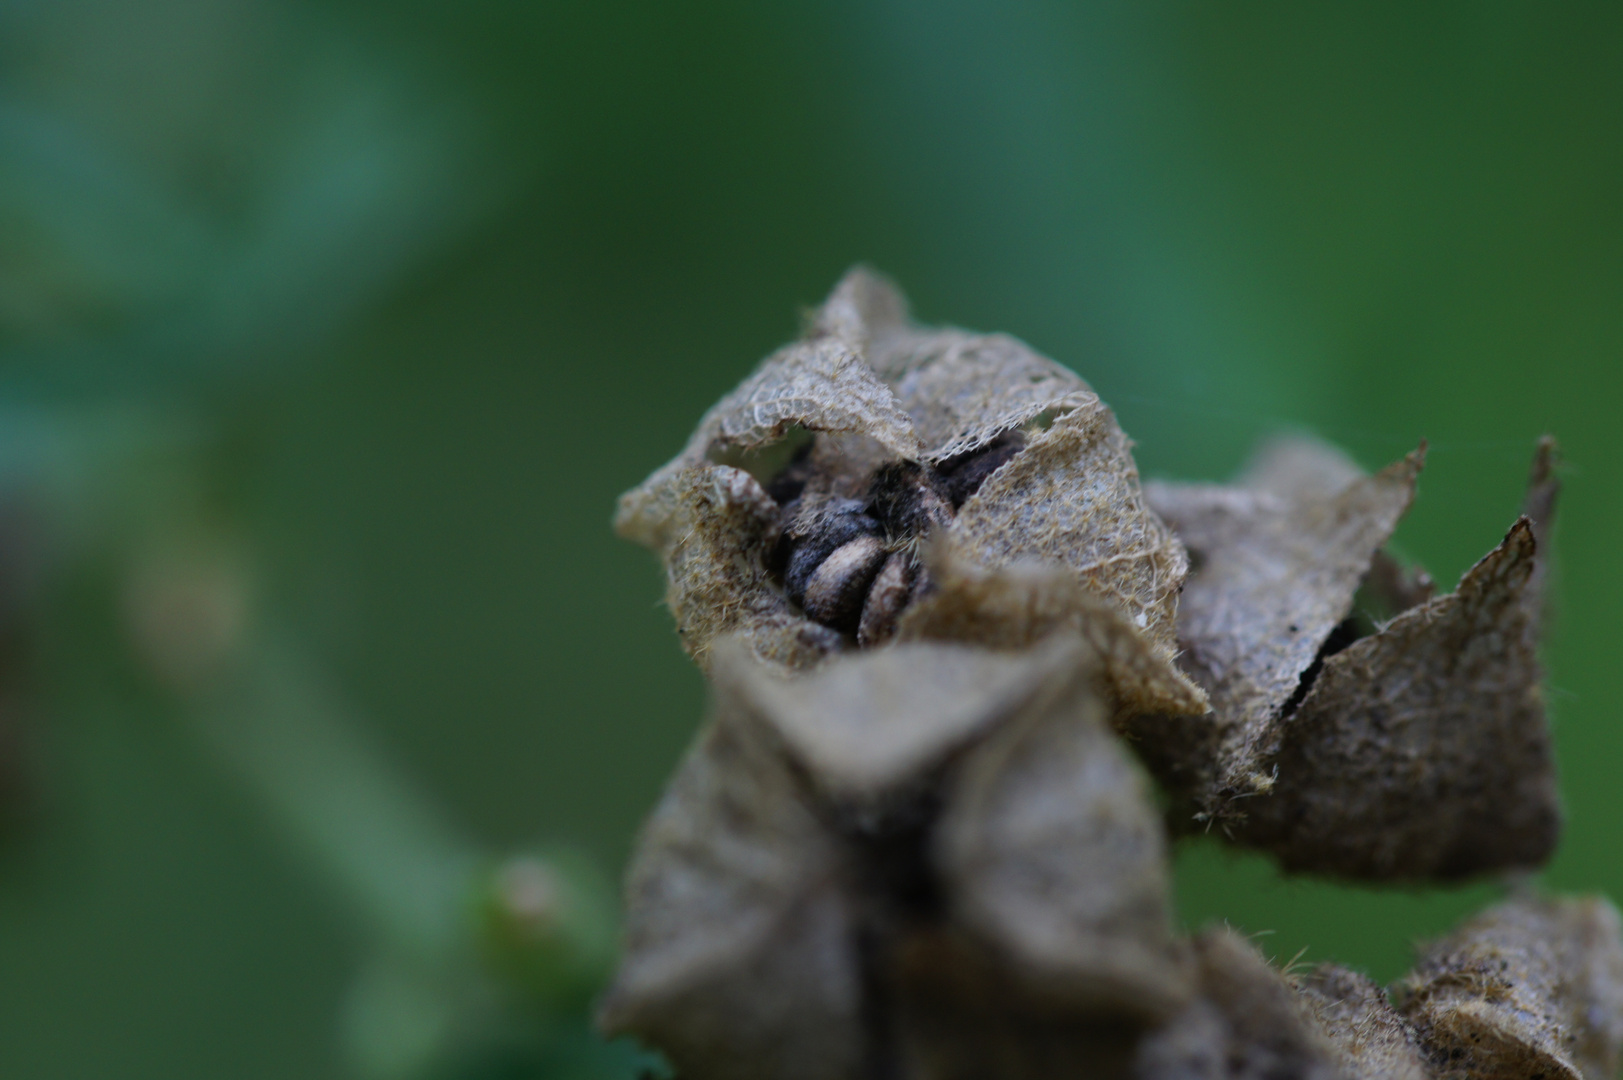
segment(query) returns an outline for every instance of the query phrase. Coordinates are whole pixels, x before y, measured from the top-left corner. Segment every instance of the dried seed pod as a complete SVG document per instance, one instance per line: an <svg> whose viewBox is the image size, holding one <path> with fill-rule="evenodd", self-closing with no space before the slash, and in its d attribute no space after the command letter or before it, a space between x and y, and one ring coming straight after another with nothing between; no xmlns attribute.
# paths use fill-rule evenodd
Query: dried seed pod
<svg viewBox="0 0 1623 1080"><path fill-rule="evenodd" d="M1623 1041L1623 944L1616 910L1602 898L1546 899L1523 897L1492 907L1428 949L1420 964L1396 986L1399 1013L1414 1024L1436 1080L1522 1080L1537 1076L1551 1080L1602 1080L1616 1075Z"/></svg>
<svg viewBox="0 0 1623 1080"><path fill-rule="evenodd" d="M602 1008L606 1028L636 1034L667 1053L684 1076L856 1077L888 1061L932 1053L931 1009L914 1002L916 961L925 954L954 973L945 985L1003 985L1039 1027L1088 1028L1108 1016L1120 1033L1162 1019L1184 1001L1187 975L1170 927L1163 837L1137 770L1103 725L1108 705L1094 693L1099 659L1080 638L1062 633L1018 654L935 643L903 643L788 680L730 641L715 652L713 718L645 829L628 876L626 945L620 973ZM1097 1050L1085 1039L1064 1051L1085 1056ZM953 943L944 951L919 948L929 940Z"/></svg>
<svg viewBox="0 0 1623 1080"><path fill-rule="evenodd" d="M1057 685L990 735L948 780L935 844L950 922L995 947L1031 991L1068 1006L1147 1017L1163 1016L1185 996L1183 966L1170 941L1162 831L1136 768L1107 728L1108 713L1101 699L1071 683Z"/></svg>
<svg viewBox="0 0 1623 1080"><path fill-rule="evenodd" d="M1392 1007L1385 992L1367 976L1336 965L1324 965L1291 981L1297 993L1336 1052L1337 1058L1348 1080L1429 1080L1430 1071L1414 1030Z"/></svg>
<svg viewBox="0 0 1623 1080"><path fill-rule="evenodd" d="M1135 1074L1137 1080L1271 1080L1288 1077L1297 1080L1344 1080L1336 1048L1316 1022L1311 1011L1287 982L1249 943L1228 929L1202 931L1192 942L1198 966L1197 995L1183 1011L1144 1040L1138 1049Z"/></svg>
<svg viewBox="0 0 1623 1080"><path fill-rule="evenodd" d="M1188 568L1183 548L1143 501L1128 441L1098 397L1076 375L1011 338L913 326L895 288L871 273L857 269L845 278L813 320L805 338L768 358L740 387L708 412L682 454L620 500L617 531L656 550L667 561L669 602L691 653L704 665L711 640L737 632L757 654L792 668L809 667L833 652L888 639L907 604L931 588L916 558L928 534L952 535L963 556L994 569L1031 557L1058 563L1119 609L1165 661L1174 656L1177 594ZM890 554L906 553L912 562L882 575L869 543L847 550L855 536L835 537L827 506L838 499L859 499ZM810 569L805 581L837 550L845 559L811 601L787 568ZM772 451L799 432L810 437L787 462L768 463ZM757 482L752 490L735 474L740 465L753 469ZM722 520L702 520L715 507Z"/></svg>

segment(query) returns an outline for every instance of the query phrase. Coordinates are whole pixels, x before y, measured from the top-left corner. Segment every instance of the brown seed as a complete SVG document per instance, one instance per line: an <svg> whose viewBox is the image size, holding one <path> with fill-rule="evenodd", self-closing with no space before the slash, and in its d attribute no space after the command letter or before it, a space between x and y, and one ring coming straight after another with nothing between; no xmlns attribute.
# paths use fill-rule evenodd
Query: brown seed
<svg viewBox="0 0 1623 1080"><path fill-rule="evenodd" d="M875 536L861 536L837 548L815 571L807 584L803 606L809 616L844 633L855 630L870 585L887 559L883 542Z"/></svg>
<svg viewBox="0 0 1623 1080"><path fill-rule="evenodd" d="M896 552L889 556L869 589L862 611L858 632L858 643L863 646L880 644L894 635L898 618L912 596L916 573L913 561L905 552Z"/></svg>

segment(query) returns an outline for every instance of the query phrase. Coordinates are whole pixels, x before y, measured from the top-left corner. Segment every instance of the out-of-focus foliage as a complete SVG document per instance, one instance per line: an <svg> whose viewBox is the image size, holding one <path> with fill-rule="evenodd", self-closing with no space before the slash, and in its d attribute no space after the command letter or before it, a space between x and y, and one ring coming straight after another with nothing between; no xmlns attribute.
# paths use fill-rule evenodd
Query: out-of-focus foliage
<svg viewBox="0 0 1623 1080"><path fill-rule="evenodd" d="M1258 438L1284 424L1320 429L1376 467L1430 438L1429 469L1397 542L1447 583L1505 533L1537 434L1559 434L1569 464L1548 666L1569 829L1551 884L1621 894L1612 663L1623 573L1609 549L1623 510L1612 497L1622 340L1623 16L1613 5L1176 3L527 4L264 0L0 2L0 694L0 1071L17 1076L384 1076L432 1062L461 1076L626 1075L630 1053L536 1020L535 995L579 999L523 946L494 966L472 938L474 897L455 890L505 852L573 844L613 868L702 714L702 689L658 609L659 573L645 553L608 536L613 497L677 451L696 420L858 259L905 281L920 319L1015 333L1080 373L1116 411L1148 476L1227 477ZM1179 857L1184 919L1228 918L1280 954L1336 959L1388 979L1409 965L1397 942L1445 928L1487 891L1390 895L1279 880L1263 860L1231 859L1197 843Z"/></svg>

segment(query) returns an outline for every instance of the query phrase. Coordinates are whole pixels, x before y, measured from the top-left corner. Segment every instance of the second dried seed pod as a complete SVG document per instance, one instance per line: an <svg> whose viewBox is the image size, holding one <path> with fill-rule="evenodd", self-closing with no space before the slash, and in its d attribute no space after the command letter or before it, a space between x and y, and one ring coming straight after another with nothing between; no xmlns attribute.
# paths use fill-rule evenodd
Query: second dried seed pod
<svg viewBox="0 0 1623 1080"><path fill-rule="evenodd" d="M1100 1076L1125 1065L1136 1033L1173 1015L1189 993L1187 963L1172 934L1163 836L1143 780L1105 723L1111 710L1095 652L1078 636L1057 633L1037 648L1011 654L951 644L908 643L847 660L790 680L726 642L715 656L713 716L643 832L628 876L625 950L620 972L602 1007L607 1028L636 1035L668 1054L682 1075L712 1078L794 1077L815 1080L872 1076L1047 1076L1058 1062L1070 1073Z"/></svg>

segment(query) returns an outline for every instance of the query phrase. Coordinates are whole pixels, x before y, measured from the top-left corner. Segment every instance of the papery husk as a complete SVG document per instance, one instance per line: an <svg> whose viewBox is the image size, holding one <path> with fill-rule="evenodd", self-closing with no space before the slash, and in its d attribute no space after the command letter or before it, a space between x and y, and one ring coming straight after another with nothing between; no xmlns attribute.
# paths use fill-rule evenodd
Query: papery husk
<svg viewBox="0 0 1623 1080"><path fill-rule="evenodd" d="M1210 709L1206 695L1113 604L1089 590L1063 565L1035 560L1019 560L999 570L986 570L962 555L946 537L928 551L926 560L935 588L930 595L914 604L898 623L897 640L955 641L997 650L1022 650L1061 630L1079 634L1104 661L1100 669L1114 702L1117 727L1123 727L1130 717L1148 713L1200 716Z"/></svg>
<svg viewBox="0 0 1623 1080"><path fill-rule="evenodd" d="M1607 1080L1617 1074L1623 1038L1623 944L1616 910L1604 898L1548 899L1527 896L1490 908L1429 948L1418 967L1397 984L1398 1011L1413 1025L1428 1056L1434 1080Z"/></svg>
<svg viewBox="0 0 1623 1080"><path fill-rule="evenodd" d="M1185 965L1170 936L1169 888L1162 826L1138 768L1107 727L1109 709L1088 684L1089 671L1077 670L1069 682L1052 681L1045 701L1036 700L998 728L953 773L944 788L944 805L934 838L934 852L945 889L948 921L994 947L1030 992L1067 1007L1153 1018L1165 1015L1187 996Z"/></svg>
<svg viewBox="0 0 1623 1080"><path fill-rule="evenodd" d="M1384 990L1367 976L1337 965L1325 964L1302 976L1291 977L1290 982L1312 1018L1329 1043L1347 1080L1430 1080L1430 1071L1414 1030L1392 1007Z"/></svg>
<svg viewBox="0 0 1623 1080"><path fill-rule="evenodd" d="M1321 446L1292 439L1269 448L1241 487L1150 485L1148 496L1179 532L1201 565L1187 586L1180 615L1184 665L1213 700L1210 722L1149 715L1132 727L1150 767L1177 795L1184 828L1220 826L1224 835L1275 854L1287 869L1367 880L1434 880L1543 865L1559 837L1560 815L1536 652L1541 572L1533 524L1525 519L1447 595L1428 599L1431 580L1380 551L1411 497L1421 458L1417 453L1370 478L1353 473L1349 462ZM1552 517L1556 491L1548 445L1541 444L1528 499L1547 523ZM1341 639L1360 588L1389 618L1360 640Z"/></svg>
<svg viewBox="0 0 1623 1080"><path fill-rule="evenodd" d="M1211 697L1211 717L1169 725L1147 720L1140 740L1160 775L1193 802L1202 820L1238 813L1230 804L1267 792L1272 785L1271 755L1278 750L1284 712L1337 626L1349 615L1360 583L1412 500L1424 448L1368 478L1330 447L1292 437L1267 445L1237 486L1149 484L1145 492L1150 503L1180 537L1200 568L1186 584L1179 611L1180 664Z"/></svg>
<svg viewBox="0 0 1623 1080"><path fill-rule="evenodd" d="M710 644L723 635L746 633L756 655L792 670L807 669L848 646L840 634L797 613L770 576L764 561L778 525L778 508L754 478L742 469L720 465L693 465L673 471L659 491L665 520L658 538L668 580L667 601L683 641L696 660L707 667Z"/></svg>
<svg viewBox="0 0 1623 1080"><path fill-rule="evenodd" d="M643 829L625 884L626 913L621 966L599 1010L599 1025L609 1033L631 1033L665 1053L681 1075L724 1080L813 1080L854 1076L865 1050L861 1026L861 970L849 945L853 915L837 843L798 792L788 764L772 739L725 689L717 689L713 717Z"/></svg>
<svg viewBox="0 0 1623 1080"><path fill-rule="evenodd" d="M1190 964L1169 933L1168 882L1160 825L1136 768L1104 725L1108 715L1104 699L1059 686L1046 704L1035 703L988 736L948 778L932 846L943 895L943 916L897 934L885 965L897 1042L897 1075L964 1080L986 1076L1038 1080L1058 1075L1127 1076L1137 1034L1175 1014L1189 995Z"/></svg>
<svg viewBox="0 0 1623 1080"><path fill-rule="evenodd" d="M1096 400L1059 416L1048 430L1031 437L1025 450L987 480L963 506L949 532L966 556L993 570L1030 558L1058 562L1069 568L1088 589L1115 604L1168 660L1174 655L1178 596L1189 568L1183 546L1143 500L1129 442L1108 408Z"/></svg>
<svg viewBox="0 0 1623 1080"><path fill-rule="evenodd" d="M614 524L619 534L652 548L668 563L668 599L689 652L705 667L712 640L735 633L761 657L791 668L807 668L850 645L794 609L764 568L774 536L764 489L717 470L748 463L796 430L814 433L823 493L841 494L882 461L941 462L1025 428L1027 444L970 497L949 527L965 556L994 570L1031 557L1066 565L1087 587L1116 605L1166 660L1175 654L1177 595L1188 568L1182 546L1143 501L1129 443L1110 412L1081 378L1010 337L911 325L904 300L888 281L860 268L848 274L810 323L805 339L768 357L748 379L707 413L682 453L621 499ZM714 505L723 508L719 521L705 517Z"/></svg>
<svg viewBox="0 0 1623 1080"><path fill-rule="evenodd" d="M1140 1044L1135 1064L1135 1080L1273 1080L1287 1077L1297 1080L1345 1080L1338 1050L1292 987L1249 942L1225 927L1205 930L1191 941L1197 965L1197 992L1188 1005Z"/></svg>
<svg viewBox="0 0 1623 1080"><path fill-rule="evenodd" d="M1537 560L1532 526L1524 517L1502 543L1464 575L1457 590L1398 616L1374 635L1329 658L1298 711L1288 721L1275 763L1279 777L1269 797L1255 799L1237 830L1242 840L1273 852L1287 869L1370 879L1454 879L1493 870L1536 867L1547 861L1559 837L1561 818L1534 636L1536 604L1528 595Z"/></svg>
<svg viewBox="0 0 1623 1080"><path fill-rule="evenodd" d="M1097 692L1099 657L1076 635L1056 634L1032 649L1009 653L941 643L907 643L874 650L791 680L753 657L744 643L727 641L715 651L713 716L642 835L627 878L626 951L600 1016L606 1030L634 1034L669 1056L683 1076L858 1078L879 1058L923 1061L941 1052L930 1018L958 1007L946 987L1004 985L1011 1024L1051 1025L1070 1060L1118 1061L1122 1035L1168 1017L1187 997L1188 967L1171 930L1164 837L1141 775L1106 727L1110 703ZM921 988L915 977L923 956L944 980ZM1099 1025L1118 1033L1094 1046ZM1094 1034L1065 1043L1072 1029Z"/></svg>

